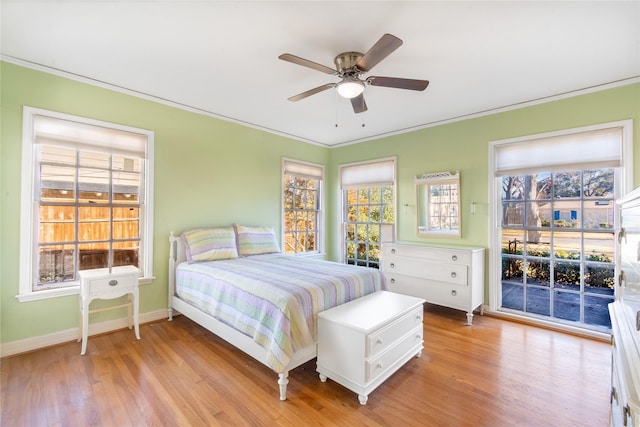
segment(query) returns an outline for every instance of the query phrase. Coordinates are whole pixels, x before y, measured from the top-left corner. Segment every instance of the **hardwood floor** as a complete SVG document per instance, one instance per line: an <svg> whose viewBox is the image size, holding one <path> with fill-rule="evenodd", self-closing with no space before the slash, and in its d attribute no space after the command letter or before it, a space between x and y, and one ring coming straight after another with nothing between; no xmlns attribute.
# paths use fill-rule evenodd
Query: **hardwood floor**
<svg viewBox="0 0 640 427"><path fill-rule="evenodd" d="M299 427L308 425L373 426L608 426L610 366L610 349L607 343L587 339L485 316L474 316L474 326L465 326L465 313L427 305L424 320L425 349L421 358L414 358L371 394L367 406L361 406L355 394L332 381L320 383L313 360L291 372L287 401L278 401L277 376L270 370L182 316L166 321L141 325L141 341L136 341L132 331L126 330L89 338L87 354L80 357L80 343L73 342L1 360L1 426L149 426L278 425Z"/></svg>

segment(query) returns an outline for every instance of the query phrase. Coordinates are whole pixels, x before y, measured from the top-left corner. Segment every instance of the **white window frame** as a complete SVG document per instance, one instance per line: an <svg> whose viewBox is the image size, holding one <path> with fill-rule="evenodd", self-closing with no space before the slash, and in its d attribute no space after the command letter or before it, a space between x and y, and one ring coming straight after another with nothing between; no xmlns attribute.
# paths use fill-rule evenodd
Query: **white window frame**
<svg viewBox="0 0 640 427"><path fill-rule="evenodd" d="M340 208L338 213L339 229L340 234L339 238L340 246L340 262L345 262L346 258L346 246L345 237L347 225L345 221L345 200L344 191L349 188L377 187L392 186L393 190L393 195L394 223L390 226L381 226L380 244L387 242L396 240L396 233L398 217L397 200L397 156L382 158L339 165L339 174ZM384 163L391 163L393 167L393 171L389 175L385 170ZM379 175L381 170L384 176Z"/></svg>
<svg viewBox="0 0 640 427"><path fill-rule="evenodd" d="M589 132L595 132L610 128L622 127L622 143L620 156L622 173L618 173L620 193L615 197L619 197L630 191L633 185L633 137L632 133L633 125L633 120L624 120L622 121L612 122L577 128L494 141L489 142L488 158L489 208L489 311L499 312L501 297L501 213L498 207L501 192L501 177L496 177L497 164L496 159L497 147L504 144L526 143L535 140L540 140L543 144L547 140L558 137ZM539 323L567 330L577 330L571 326L567 326L549 321L540 320ZM578 161L570 166L578 169L583 168ZM502 316L511 317L509 313L500 312ZM616 204L615 209L615 216L618 216L618 208ZM579 333L588 333L588 331L580 329ZM526 172L526 168L522 167L519 172ZM555 165L550 168L557 169L560 167ZM616 278L618 274L618 266L616 265ZM615 230L619 225L616 222ZM512 317L521 317L517 314ZM597 336L597 332L592 334Z"/></svg>
<svg viewBox="0 0 640 427"><path fill-rule="evenodd" d="M281 206L282 229L281 233L282 251L285 252L285 219L284 192L285 188L284 181L284 175L289 174L308 177L319 181L318 195L317 197L318 209L316 210L317 220L317 225L316 250L312 251L297 252L291 255L297 256L314 255L322 254L324 246L324 229L325 215L324 207L325 203L324 186L324 181L325 169L324 165L283 157L281 168L281 195L282 199Z"/></svg>
<svg viewBox="0 0 640 427"><path fill-rule="evenodd" d="M20 261L19 274L19 293L16 297L20 302L24 302L78 294L79 290L79 281L69 282L69 286L34 291L34 272L35 266L37 238L39 230L38 213L38 159L34 131L34 119L36 115L96 126L143 135L146 139L144 176L145 182L144 200L140 201L140 216L142 220L140 231L142 235L140 240L141 256L140 262L141 272L140 284L147 283L153 281L153 192L154 132L146 130L55 112L27 106L23 106L22 164L21 187Z"/></svg>

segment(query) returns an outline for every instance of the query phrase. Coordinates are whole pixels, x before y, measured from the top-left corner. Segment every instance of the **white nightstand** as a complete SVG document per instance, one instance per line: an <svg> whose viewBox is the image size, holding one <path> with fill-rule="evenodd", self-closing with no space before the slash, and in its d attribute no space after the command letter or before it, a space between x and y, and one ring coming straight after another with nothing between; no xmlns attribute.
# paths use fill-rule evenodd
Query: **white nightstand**
<svg viewBox="0 0 640 427"><path fill-rule="evenodd" d="M111 273L108 268L79 271L80 283L80 295L79 299L81 320L78 341L82 340L81 356L86 353L89 319L89 314L106 310L124 307L128 307L128 319L129 329L131 329L132 317L136 338L140 340L139 329L139 292L138 288L139 270L133 266L112 267ZM93 310L89 310L89 306L92 300L99 299L114 299L128 294L128 303Z"/></svg>

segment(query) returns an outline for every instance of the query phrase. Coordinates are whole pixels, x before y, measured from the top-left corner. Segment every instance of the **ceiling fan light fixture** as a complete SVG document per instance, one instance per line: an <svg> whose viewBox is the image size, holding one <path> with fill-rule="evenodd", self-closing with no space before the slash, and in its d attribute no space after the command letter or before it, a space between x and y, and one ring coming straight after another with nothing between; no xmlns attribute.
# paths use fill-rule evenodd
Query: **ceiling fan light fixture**
<svg viewBox="0 0 640 427"><path fill-rule="evenodd" d="M339 95L345 98L350 99L354 98L358 96L364 92L365 87L364 82L356 79L345 79L337 84L336 89Z"/></svg>

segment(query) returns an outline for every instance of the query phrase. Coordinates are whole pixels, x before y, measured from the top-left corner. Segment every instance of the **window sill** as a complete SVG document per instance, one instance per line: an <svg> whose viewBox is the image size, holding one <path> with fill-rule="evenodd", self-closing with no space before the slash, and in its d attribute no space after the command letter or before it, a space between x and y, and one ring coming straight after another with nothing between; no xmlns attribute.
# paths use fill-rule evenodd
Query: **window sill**
<svg viewBox="0 0 640 427"><path fill-rule="evenodd" d="M50 289L26 293L15 295L19 302L26 302L49 299L54 298L75 295L79 295L79 284L78 284L56 289ZM155 278L155 275L150 277L142 277L138 280L140 285L150 284Z"/></svg>

